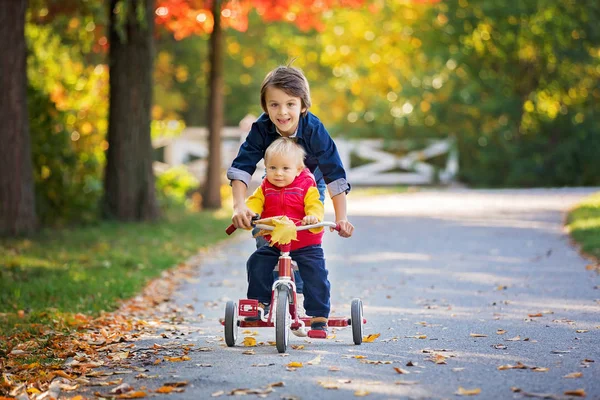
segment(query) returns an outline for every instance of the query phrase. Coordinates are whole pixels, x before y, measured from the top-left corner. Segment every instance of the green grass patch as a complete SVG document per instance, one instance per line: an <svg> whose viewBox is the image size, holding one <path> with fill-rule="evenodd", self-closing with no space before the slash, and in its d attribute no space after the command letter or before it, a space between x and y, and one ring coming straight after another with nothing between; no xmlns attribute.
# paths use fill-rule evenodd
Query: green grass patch
<svg viewBox="0 0 600 400"><path fill-rule="evenodd" d="M349 195L348 201L351 201L352 197L362 197L369 196L386 195L393 194L410 192L416 190L412 187L408 186L386 186L364 187L358 187L354 186L351 191Z"/></svg>
<svg viewBox="0 0 600 400"><path fill-rule="evenodd" d="M585 198L570 211L567 218L567 227L571 236L581 247L584 252L600 260L600 193L596 193Z"/></svg>
<svg viewBox="0 0 600 400"><path fill-rule="evenodd" d="M14 329L23 332L35 324L50 325L57 315L80 313L94 316L103 311L113 311L118 305L120 300L135 296L150 280L159 276L162 271L184 261L204 247L212 245L226 237L224 230L231 220L228 212L197 212L171 211L162 221L154 223L127 223L106 222L95 226L60 230L48 230L27 239L0 239L0 336Z"/></svg>

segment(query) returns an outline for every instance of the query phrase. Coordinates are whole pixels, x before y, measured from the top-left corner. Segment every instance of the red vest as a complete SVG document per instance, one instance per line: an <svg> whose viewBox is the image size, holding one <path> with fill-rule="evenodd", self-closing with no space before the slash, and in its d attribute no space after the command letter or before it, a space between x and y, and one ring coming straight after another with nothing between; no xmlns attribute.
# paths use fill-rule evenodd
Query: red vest
<svg viewBox="0 0 600 400"><path fill-rule="evenodd" d="M308 190L316 185L314 177L306 167L295 179L291 184L285 187L278 187L273 185L265 178L261 184L261 188L265 199L261 218L285 215L298 225L305 216L304 200ZM297 232L297 240L292 240L291 245L291 250L293 250L312 245L321 244L324 231L313 233L307 230ZM266 236L265 239L269 241L271 236Z"/></svg>

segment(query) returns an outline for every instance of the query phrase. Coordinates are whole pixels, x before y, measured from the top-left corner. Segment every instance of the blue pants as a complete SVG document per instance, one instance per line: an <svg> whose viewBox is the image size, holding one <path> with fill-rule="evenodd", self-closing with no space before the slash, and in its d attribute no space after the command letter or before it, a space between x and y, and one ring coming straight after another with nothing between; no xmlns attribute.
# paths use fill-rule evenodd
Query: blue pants
<svg viewBox="0 0 600 400"><path fill-rule="evenodd" d="M325 266L324 252L320 244L298 249L290 252L290 257L298 263L300 275L306 284L304 288L304 307L308 316L329 318L330 309L330 284L328 280L328 272ZM276 247L262 246L253 253L247 262L248 278L248 285L247 298L255 299L264 304L271 303L272 286L274 281L272 270L278 262L280 251Z"/></svg>
<svg viewBox="0 0 600 400"><path fill-rule="evenodd" d="M304 291L303 279L302 281L301 275L298 271L294 271L294 277L296 285L297 293L302 295ZM322 178L317 182L317 186L320 196L320 201L324 204L326 185ZM256 245L257 249L263 246L268 243L262 236L256 237ZM278 277L278 272L274 270L273 275L275 281ZM253 236L257 234L259 230L255 228L252 231Z"/></svg>

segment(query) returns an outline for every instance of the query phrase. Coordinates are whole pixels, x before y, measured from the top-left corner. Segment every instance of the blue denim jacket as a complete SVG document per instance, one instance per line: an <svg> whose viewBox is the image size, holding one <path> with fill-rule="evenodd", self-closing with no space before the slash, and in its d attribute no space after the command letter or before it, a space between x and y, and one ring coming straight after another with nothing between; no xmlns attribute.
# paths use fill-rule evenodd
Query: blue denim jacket
<svg viewBox="0 0 600 400"><path fill-rule="evenodd" d="M323 179L327 185L330 196L333 197L343 192L349 192L351 187L346 180L346 174L336 146L323 124L314 114L309 112L300 117L296 134L297 142L306 150L305 164L314 175L317 182ZM253 124L249 133L227 173L227 179L232 180L240 180L248 186L257 164L263 157L268 146L275 140L281 136L267 114L263 113Z"/></svg>

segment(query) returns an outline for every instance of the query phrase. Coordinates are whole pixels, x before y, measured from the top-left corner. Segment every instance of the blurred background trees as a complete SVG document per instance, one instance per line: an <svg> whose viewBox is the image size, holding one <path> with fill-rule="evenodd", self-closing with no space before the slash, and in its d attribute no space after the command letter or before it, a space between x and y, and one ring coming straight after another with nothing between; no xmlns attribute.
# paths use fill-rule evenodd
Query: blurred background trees
<svg viewBox="0 0 600 400"><path fill-rule="evenodd" d="M224 125L237 125L246 114L260 115L259 89L266 72L295 58L294 65L304 70L311 84L313 109L334 136L361 138L410 139L415 141L453 136L460 150L460 181L476 187L600 185L600 128L594 119L600 108L600 3L569 0L545 0L502 3L490 0L402 1L365 0L332 9L328 0L311 24L306 25L300 8L290 8L273 19L252 2L223 2L221 15L227 14L225 25L238 28L227 30L223 38L223 67ZM99 204L104 192L103 175L106 164L109 98L108 68L108 6L88 0L30 0L26 18L28 96L36 212L44 225L92 222L99 217ZM184 126L208 125L209 93L209 38L206 26L212 14L200 14L208 3L191 0L192 14L167 21L159 1L155 5L154 59L151 116L152 135L178 134ZM168 178L156 177L160 204L170 203L166 194L189 186L176 183L176 175L189 182L185 174L168 174ZM262 1L267 9L277 11L274 1Z"/></svg>

